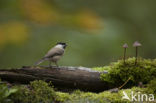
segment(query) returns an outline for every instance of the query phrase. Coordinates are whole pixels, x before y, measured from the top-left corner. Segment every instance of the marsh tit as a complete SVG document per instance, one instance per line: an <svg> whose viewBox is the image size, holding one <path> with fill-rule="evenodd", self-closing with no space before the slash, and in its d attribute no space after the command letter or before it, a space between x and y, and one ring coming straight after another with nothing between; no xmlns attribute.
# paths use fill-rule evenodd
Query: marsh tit
<svg viewBox="0 0 156 103"><path fill-rule="evenodd" d="M54 46L54 47L50 49L46 55L40 60L36 63L35 64L35 65L39 65L41 63L45 61L49 61L50 64L49 65L50 67L52 62L56 64L56 66L58 66L57 62L63 55L65 51L65 49L67 45L68 44L60 42L58 43Z"/></svg>

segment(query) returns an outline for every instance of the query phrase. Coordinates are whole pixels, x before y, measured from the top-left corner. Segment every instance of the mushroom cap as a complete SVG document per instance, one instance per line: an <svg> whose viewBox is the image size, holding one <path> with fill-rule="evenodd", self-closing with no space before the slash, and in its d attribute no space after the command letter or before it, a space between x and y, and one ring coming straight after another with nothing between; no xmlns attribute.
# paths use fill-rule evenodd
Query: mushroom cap
<svg viewBox="0 0 156 103"><path fill-rule="evenodd" d="M123 48L128 48L128 44L126 42L123 46Z"/></svg>
<svg viewBox="0 0 156 103"><path fill-rule="evenodd" d="M133 47L137 47L142 46L141 43L140 43L137 41L135 41L133 45Z"/></svg>

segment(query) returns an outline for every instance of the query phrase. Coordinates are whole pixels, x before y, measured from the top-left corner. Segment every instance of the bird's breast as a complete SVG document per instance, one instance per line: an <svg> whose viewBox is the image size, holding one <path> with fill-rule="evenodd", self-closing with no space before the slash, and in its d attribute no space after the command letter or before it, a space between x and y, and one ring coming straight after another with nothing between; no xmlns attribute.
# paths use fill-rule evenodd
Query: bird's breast
<svg viewBox="0 0 156 103"><path fill-rule="evenodd" d="M53 56L55 57L51 58L51 61L55 62L59 60L61 57L62 56Z"/></svg>

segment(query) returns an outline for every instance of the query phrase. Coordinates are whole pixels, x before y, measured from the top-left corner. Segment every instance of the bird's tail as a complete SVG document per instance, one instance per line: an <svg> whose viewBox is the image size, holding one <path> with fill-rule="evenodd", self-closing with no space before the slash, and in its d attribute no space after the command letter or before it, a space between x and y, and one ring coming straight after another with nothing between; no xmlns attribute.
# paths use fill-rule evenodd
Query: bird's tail
<svg viewBox="0 0 156 103"><path fill-rule="evenodd" d="M33 65L38 65L44 61L46 60L43 58L42 59L38 61Z"/></svg>

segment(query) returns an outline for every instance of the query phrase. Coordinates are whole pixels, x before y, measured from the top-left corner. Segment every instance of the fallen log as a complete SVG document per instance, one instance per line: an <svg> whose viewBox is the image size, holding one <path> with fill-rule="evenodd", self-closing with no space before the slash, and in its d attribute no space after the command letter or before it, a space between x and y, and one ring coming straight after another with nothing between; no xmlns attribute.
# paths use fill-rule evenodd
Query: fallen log
<svg viewBox="0 0 156 103"><path fill-rule="evenodd" d="M107 82L104 82L100 80L100 74L103 73L107 73L107 71L102 72L94 71L89 68L81 67L35 67L28 66L17 69L12 69L8 70L4 69L0 69L0 78L5 81L7 81L13 83L27 84L31 81L35 80L39 80L52 81L52 84L57 88L78 89L88 91L98 92L109 89L113 87L113 85Z"/></svg>

